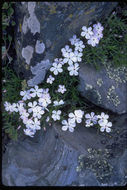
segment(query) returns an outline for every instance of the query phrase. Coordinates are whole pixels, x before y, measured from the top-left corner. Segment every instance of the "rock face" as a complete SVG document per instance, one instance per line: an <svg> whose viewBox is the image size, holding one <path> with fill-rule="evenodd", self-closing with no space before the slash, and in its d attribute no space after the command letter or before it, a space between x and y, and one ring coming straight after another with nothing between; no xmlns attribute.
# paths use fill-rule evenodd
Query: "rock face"
<svg viewBox="0 0 127 190"><path fill-rule="evenodd" d="M47 70L51 66L53 59L60 56L60 49L68 43L69 38L76 34L80 33L80 30L82 26L94 21L98 21L99 18L108 16L108 15L117 4L117 2L56 2L16 2L15 13L15 17L17 20L17 25L15 37L15 42L17 58L15 62L15 70L23 77L28 81L28 86L33 86L42 82L43 81ZM36 72L33 72L35 67ZM41 66L43 61L43 67Z"/></svg>
<svg viewBox="0 0 127 190"><path fill-rule="evenodd" d="M127 141L127 115L123 115L113 119L113 123L112 132L108 134L101 133L97 134L96 129L92 128L86 128L82 125L78 126L74 133L66 132L62 131L60 125L50 126L46 132L42 131L38 132L34 138L27 137L23 137L18 140L18 142L11 142L8 146L2 160L2 181L4 185L11 186L105 186L122 186L126 184L127 180L127 151L126 147Z"/></svg>
<svg viewBox="0 0 127 190"><path fill-rule="evenodd" d="M83 64L80 64L80 68L79 73L80 83L78 88L82 95L95 104L106 109L108 109L119 114L126 113L127 113L127 68L125 67L121 67L115 68L108 63L102 64L101 68L98 71L94 66L85 64L81 63Z"/></svg>

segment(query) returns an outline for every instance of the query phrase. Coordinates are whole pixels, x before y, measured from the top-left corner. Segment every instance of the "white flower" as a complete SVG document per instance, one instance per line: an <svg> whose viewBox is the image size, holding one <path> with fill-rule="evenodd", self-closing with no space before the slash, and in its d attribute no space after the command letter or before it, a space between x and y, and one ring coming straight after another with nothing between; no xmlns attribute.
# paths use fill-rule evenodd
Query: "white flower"
<svg viewBox="0 0 127 190"><path fill-rule="evenodd" d="M45 113L43 109L41 108L43 107L37 106L33 108L33 117L37 117L39 119L41 118L41 114L42 115Z"/></svg>
<svg viewBox="0 0 127 190"><path fill-rule="evenodd" d="M81 35L83 38L85 36L86 39L90 39L93 34L92 28L91 27L87 28L88 27L84 26L82 28L83 32L82 30Z"/></svg>
<svg viewBox="0 0 127 190"><path fill-rule="evenodd" d="M67 120L69 121L64 120L62 121L63 127L62 125L62 130L65 131L66 131L68 128L70 132L73 132L74 130L75 125L76 127L76 123L72 123L70 119Z"/></svg>
<svg viewBox="0 0 127 190"><path fill-rule="evenodd" d="M49 103L51 103L51 100L49 99L49 101L46 100L46 99L42 98L39 99L39 105L45 108L48 106ZM50 102L48 103L48 102Z"/></svg>
<svg viewBox="0 0 127 190"><path fill-rule="evenodd" d="M28 103L28 106L32 108L29 108L28 111L30 114L37 105L37 102L35 100L33 103L31 102Z"/></svg>
<svg viewBox="0 0 127 190"><path fill-rule="evenodd" d="M84 111L80 110L75 110L74 113L69 113L69 117L72 123L74 122L81 123L82 122L82 118L84 114Z"/></svg>
<svg viewBox="0 0 127 190"><path fill-rule="evenodd" d="M107 121L109 120L105 120L102 122L98 124L101 126L100 131L103 132L104 132L105 129L106 131L107 132L109 133L111 130L110 126L111 127L112 127L112 123L110 122Z"/></svg>
<svg viewBox="0 0 127 190"><path fill-rule="evenodd" d="M64 101L62 100L58 101L54 101L53 104L54 102L54 106L57 106L65 104L64 103Z"/></svg>
<svg viewBox="0 0 127 190"><path fill-rule="evenodd" d="M108 115L103 112L102 111L101 115L99 115L97 116L99 120L98 123L104 122L104 120L108 120L109 116L110 115Z"/></svg>
<svg viewBox="0 0 127 190"><path fill-rule="evenodd" d="M35 137L33 136L35 133L35 131L28 129L24 129L25 136L26 135L27 135L31 137Z"/></svg>
<svg viewBox="0 0 127 190"><path fill-rule="evenodd" d="M102 37L103 39L103 35L102 32L96 32L95 31L94 36L98 38L99 41Z"/></svg>
<svg viewBox="0 0 127 190"><path fill-rule="evenodd" d="M31 99L30 92L29 90L25 91L21 91L20 94L20 95L24 97L22 99L26 101L27 99Z"/></svg>
<svg viewBox="0 0 127 190"><path fill-rule="evenodd" d="M83 48L85 48L85 44L84 46L83 41L79 40L81 41L76 42L75 45L75 50L81 52L83 51Z"/></svg>
<svg viewBox="0 0 127 190"><path fill-rule="evenodd" d="M12 111L17 112L18 112L17 104L15 103L13 103L12 106Z"/></svg>
<svg viewBox="0 0 127 190"><path fill-rule="evenodd" d="M90 122L94 123L92 124L97 124L98 116L94 114L96 113L92 112L90 113L92 114L86 114L85 117L87 120L85 121Z"/></svg>
<svg viewBox="0 0 127 190"><path fill-rule="evenodd" d="M42 107L46 108L50 103L51 105L51 101L50 97L48 98L49 97L45 98L41 98L39 99L39 103L40 103Z"/></svg>
<svg viewBox="0 0 127 190"><path fill-rule="evenodd" d="M77 62L81 62L82 60L82 58L80 58L84 55L80 52L80 54L78 51L74 51L74 52Z"/></svg>
<svg viewBox="0 0 127 190"><path fill-rule="evenodd" d="M55 111L54 109L52 112L52 117L54 121L59 120L60 120L61 110Z"/></svg>
<svg viewBox="0 0 127 190"><path fill-rule="evenodd" d="M59 85L58 88L59 86L58 91L59 92L63 94L66 90L67 91L64 85Z"/></svg>
<svg viewBox="0 0 127 190"><path fill-rule="evenodd" d="M63 59L61 58L56 58L55 57L54 62L58 64L64 65Z"/></svg>
<svg viewBox="0 0 127 190"><path fill-rule="evenodd" d="M39 88L36 84L33 89L32 87L30 90L30 92L33 92L29 95L31 96L34 97L38 96L36 97L40 97L42 95L43 89L39 89Z"/></svg>
<svg viewBox="0 0 127 190"><path fill-rule="evenodd" d="M45 88L47 89L43 89L43 93L42 96L47 95L45 96L49 95L48 91L49 93L49 88Z"/></svg>
<svg viewBox="0 0 127 190"><path fill-rule="evenodd" d="M23 109L21 113L20 111L20 117L21 119L28 118L29 114L30 113L27 113L26 109Z"/></svg>
<svg viewBox="0 0 127 190"><path fill-rule="evenodd" d="M55 79L55 78L51 76L53 75L48 75L50 76L47 78L47 83L48 83L52 84Z"/></svg>
<svg viewBox="0 0 127 190"><path fill-rule="evenodd" d="M69 65L74 64L72 63L77 61L77 59L74 53L75 52L69 52L71 53L66 53L63 55L65 58L63 60L64 63L68 63Z"/></svg>
<svg viewBox="0 0 127 190"><path fill-rule="evenodd" d="M25 124L27 128L32 129L32 127L34 123L32 119L27 119Z"/></svg>
<svg viewBox="0 0 127 190"><path fill-rule="evenodd" d="M42 95L39 99L38 102L39 100L39 105L40 105L45 108L51 103L51 98L49 92L48 94L49 89L47 88L48 89L44 89Z"/></svg>
<svg viewBox="0 0 127 190"><path fill-rule="evenodd" d="M93 126L93 122L92 124L91 120L87 120L86 119L85 124L86 122L85 127L88 127Z"/></svg>
<svg viewBox="0 0 127 190"><path fill-rule="evenodd" d="M17 104L15 103L12 104L12 105L8 102L6 101L4 104L6 112L7 111L14 112L18 112Z"/></svg>
<svg viewBox="0 0 127 190"><path fill-rule="evenodd" d="M75 45L80 39L76 37L78 36L74 35L73 36L73 37L68 40L71 42L71 45Z"/></svg>
<svg viewBox="0 0 127 190"><path fill-rule="evenodd" d="M94 47L99 43L99 42L98 38L94 35L92 36L91 37L87 42L88 44Z"/></svg>
<svg viewBox="0 0 127 190"><path fill-rule="evenodd" d="M4 104L5 110L8 111L10 110L11 104L10 103L6 101Z"/></svg>
<svg viewBox="0 0 127 190"><path fill-rule="evenodd" d="M73 76L77 76L78 75L79 65L80 64L76 63L73 65L73 64L68 67L67 68L69 72L69 75L71 76L75 75Z"/></svg>
<svg viewBox="0 0 127 190"><path fill-rule="evenodd" d="M63 72L62 65L63 64L58 63L60 64L55 63L51 64L53 65L50 69L50 71L54 73L54 75L59 75L57 74Z"/></svg>
<svg viewBox="0 0 127 190"><path fill-rule="evenodd" d="M18 102L17 104L17 108L19 112L19 113L23 111L24 109L24 105L26 104L22 102Z"/></svg>
<svg viewBox="0 0 127 190"><path fill-rule="evenodd" d="M29 119L28 119L29 118L24 116L23 117L22 116L20 117L25 125L26 125ZM22 117L22 118L21 117Z"/></svg>
<svg viewBox="0 0 127 190"><path fill-rule="evenodd" d="M93 29L94 27L93 31L96 32L94 31L101 32L102 32L104 28L103 27L101 24L102 23L97 22L99 23L93 25Z"/></svg>
<svg viewBox="0 0 127 190"><path fill-rule="evenodd" d="M33 129L38 130L40 130L41 129L40 124L40 120L39 120L36 118L34 118L33 125Z"/></svg>
<svg viewBox="0 0 127 190"><path fill-rule="evenodd" d="M73 52L72 51L72 50L67 44L64 49L63 47L61 50L61 51L63 55L67 53Z"/></svg>

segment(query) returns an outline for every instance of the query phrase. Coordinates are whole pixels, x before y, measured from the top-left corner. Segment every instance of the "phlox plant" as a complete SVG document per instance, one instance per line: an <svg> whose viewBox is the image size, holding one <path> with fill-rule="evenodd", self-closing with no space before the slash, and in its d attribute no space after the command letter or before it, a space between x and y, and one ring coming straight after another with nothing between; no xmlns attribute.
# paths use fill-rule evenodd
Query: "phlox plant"
<svg viewBox="0 0 127 190"><path fill-rule="evenodd" d="M101 64L105 64L105 61L106 63L108 59L108 64L112 64L114 67L123 66L127 67L127 63L126 59L127 55L126 47L127 41L127 10L123 10L120 15L117 15L117 12L114 11L108 18L106 17L105 19L103 18L102 22L105 26L105 30L100 34L100 37L104 36L101 40L98 47L97 45L96 48L87 44L86 43L86 48L83 49L83 55L82 60L83 58L83 63L88 64L94 65L97 68L95 69L99 69L101 68Z"/></svg>
<svg viewBox="0 0 127 190"><path fill-rule="evenodd" d="M74 130L79 123L85 122L85 127L92 127L97 126L101 132L105 131L109 133L111 131L112 123L108 121L109 116L103 112L99 114L95 114L94 112L88 113L87 112L80 99L78 89L77 91L79 69L80 69L79 63L83 62L82 61L83 51L86 46L86 44L95 48L99 45L99 41L103 38L103 27L100 22L89 27L83 26L81 32L81 36L82 40L75 35L69 39L69 44L61 49L61 58L55 58L50 69L47 74L45 80L42 84L35 86L31 88L27 86L25 89L20 91L20 99L14 103L11 103L7 101L4 102L4 107L6 111L14 116L19 116L17 124L17 128L21 128L24 132L24 134L34 138L36 131L49 124L50 126L53 121L61 123L61 130L66 131L74 132Z"/></svg>

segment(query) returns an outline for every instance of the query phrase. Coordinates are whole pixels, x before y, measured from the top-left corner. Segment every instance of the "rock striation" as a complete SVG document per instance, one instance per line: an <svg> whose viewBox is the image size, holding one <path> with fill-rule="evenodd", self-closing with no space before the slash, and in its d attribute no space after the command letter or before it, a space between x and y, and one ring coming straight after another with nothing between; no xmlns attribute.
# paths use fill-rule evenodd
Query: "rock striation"
<svg viewBox="0 0 127 190"><path fill-rule="evenodd" d="M78 126L74 133L66 132L62 131L60 125L49 126L47 131L40 131L36 134L34 138L26 137L19 138L18 142L10 142L2 159L2 181L4 185L9 186L124 186L127 181L127 146L127 116L125 113L124 115L113 118L112 122L113 122L112 132L109 134L102 133L98 133L94 127L86 128L82 125Z"/></svg>

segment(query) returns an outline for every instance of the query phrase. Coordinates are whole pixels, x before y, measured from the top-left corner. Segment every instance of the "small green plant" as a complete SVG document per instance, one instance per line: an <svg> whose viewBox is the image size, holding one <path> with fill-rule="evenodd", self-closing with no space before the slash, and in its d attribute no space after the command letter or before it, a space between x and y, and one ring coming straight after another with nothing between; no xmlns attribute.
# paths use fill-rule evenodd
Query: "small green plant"
<svg viewBox="0 0 127 190"><path fill-rule="evenodd" d="M2 100L3 102L8 101L12 102L19 99L19 93L18 93L21 88L21 81L20 79L8 65L11 63L12 63L13 59L11 54L10 49L14 49L12 48L13 38L13 27L15 26L14 15L14 2L4 2L2 5L2 67L3 65L2 72L3 76L2 89ZM3 128L5 132L6 133L10 135L8 136L14 140L17 140L17 129L15 128L15 124L17 121L17 117L16 113L15 116L8 114L5 111L2 106L3 125Z"/></svg>
<svg viewBox="0 0 127 190"><path fill-rule="evenodd" d="M9 64L10 63L12 62L12 58L9 54L8 52L9 52L11 46L12 40L12 35L9 30L10 27L11 29L12 31L12 29L15 25L14 16L13 18L14 11L14 7L13 9L14 2L5 2L4 4L3 2L2 9L2 41L3 39L2 44L2 61L3 65L5 65L7 60Z"/></svg>
<svg viewBox="0 0 127 190"><path fill-rule="evenodd" d="M4 102L8 101L12 103L12 102L17 101L18 101L20 97L19 95L19 91L22 89L21 80L14 72L14 71L7 66L4 66L2 69L3 74L2 87L2 101ZM5 111L3 107L2 108L3 126L3 128L5 131L9 136L11 138L14 140L17 140L18 135L16 126L18 119L18 114L9 114Z"/></svg>
<svg viewBox="0 0 127 190"><path fill-rule="evenodd" d="M100 68L101 64L105 62L105 60L110 60L110 64L111 62L115 67L122 65L127 66L127 60L126 62L127 54L126 48L127 40L127 19L126 14L127 16L127 12L125 9L120 17L118 17L115 13L110 16L107 20L104 20L100 23L102 23L105 29L104 30L103 37L100 42L98 46L95 48L91 46L87 45L87 48L84 49L83 61L84 63L93 65L98 69Z"/></svg>

